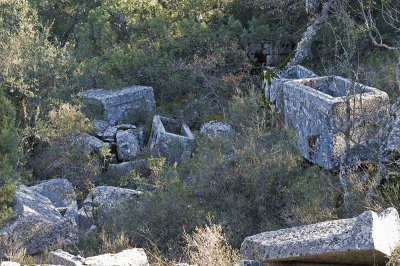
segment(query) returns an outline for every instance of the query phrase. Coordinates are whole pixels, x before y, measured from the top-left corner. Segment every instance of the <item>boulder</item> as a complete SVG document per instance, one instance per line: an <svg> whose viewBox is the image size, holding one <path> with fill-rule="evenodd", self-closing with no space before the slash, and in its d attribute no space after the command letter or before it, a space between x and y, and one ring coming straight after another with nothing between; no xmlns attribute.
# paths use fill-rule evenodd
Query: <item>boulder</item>
<svg viewBox="0 0 400 266"><path fill-rule="evenodd" d="M392 153L399 154L400 152L400 110L396 112L396 117L393 123L393 126L391 131L388 136L386 150L387 153Z"/></svg>
<svg viewBox="0 0 400 266"><path fill-rule="evenodd" d="M109 253L101 255L85 258L79 256L75 256L68 253L60 249L49 253L48 259L48 263L57 265L76 266L86 265L97 266L117 266L122 265L147 266L149 265L146 254L143 249L137 248L131 248L118 253L114 254Z"/></svg>
<svg viewBox="0 0 400 266"><path fill-rule="evenodd" d="M228 135L235 130L233 128L230 124L227 123L214 120L212 120L202 125L200 129L200 134L205 135L206 135L210 138L217 139L215 138L223 137Z"/></svg>
<svg viewBox="0 0 400 266"><path fill-rule="evenodd" d="M111 147L110 143L106 143L95 137L85 133L83 134L79 134L75 136L73 142L74 140L75 145L82 146L87 149L90 153L98 152L104 147L111 148Z"/></svg>
<svg viewBox="0 0 400 266"><path fill-rule="evenodd" d="M21 245L21 247L26 249L27 254L35 254L43 252L50 248L72 245L78 242L78 238L76 232L76 224L67 217L63 217L50 200L46 197L25 186L21 186L17 191L15 197L16 204L14 208L16 215L16 219L6 224L0 231L0 258L5 257L6 248L12 245Z"/></svg>
<svg viewBox="0 0 400 266"><path fill-rule="evenodd" d="M86 198L84 202L84 206L78 211L79 227L79 231L88 231L93 224L93 210L99 210L103 213L111 212L114 214L114 218L121 216L124 208L127 201L135 199L139 196L143 194L143 192L130 189L121 188L109 186L100 186L91 190ZM101 220L97 222L103 222L104 217L101 214L96 217Z"/></svg>
<svg viewBox="0 0 400 266"><path fill-rule="evenodd" d="M110 127L110 124L107 122L103 120L94 120L93 119L92 124L94 127L94 134L99 137L101 137L105 130Z"/></svg>
<svg viewBox="0 0 400 266"><path fill-rule="evenodd" d="M111 126L107 128L106 129L103 133L102 132L99 136L103 141L108 142L115 142L115 137L118 130L119 129L115 126Z"/></svg>
<svg viewBox="0 0 400 266"><path fill-rule="evenodd" d="M46 197L50 200L54 207L60 211L64 218L67 218L76 225L77 223L78 207L74 190L71 183L65 179L54 179L45 181L37 185L30 187L31 190L42 195Z"/></svg>
<svg viewBox="0 0 400 266"><path fill-rule="evenodd" d="M400 243L400 222L398 213L394 208L390 208L380 213L376 213L371 211L367 211L354 218L331 221L268 232L263 233L246 238L242 244L240 252L243 260L242 265L260 265L263 263L283 263L296 262L307 263L336 264L345 265L349 264L358 265L385 265L387 258Z"/></svg>
<svg viewBox="0 0 400 266"><path fill-rule="evenodd" d="M105 90L101 89L95 90L88 90L83 93L83 102L85 103L87 111L101 117L112 125L115 125L127 119L134 120L134 115L140 116L144 113L151 113L155 108L155 102L153 88L142 86L133 86L115 90Z"/></svg>
<svg viewBox="0 0 400 266"><path fill-rule="evenodd" d="M48 255L47 263L57 265L73 266L77 266L86 265L84 264L84 260L85 259L80 256L75 256L66 252L61 249L58 249L58 250L50 252Z"/></svg>
<svg viewBox="0 0 400 266"><path fill-rule="evenodd" d="M195 140L194 136L186 124L173 119L155 115L152 122L152 127L147 146L153 152L161 155L173 161L179 161L190 155L191 153L192 146Z"/></svg>
<svg viewBox="0 0 400 266"><path fill-rule="evenodd" d="M118 159L121 161L127 161L132 160L138 155L141 153L139 142L134 131L131 129L123 131L118 131L116 135L116 142L118 155Z"/></svg>
<svg viewBox="0 0 400 266"><path fill-rule="evenodd" d="M137 248L131 248L133 249L128 249L118 253L114 254L109 253L92 257L85 258L85 265L98 266L102 265L115 266L133 265L138 266L147 266L149 265L148 261L147 256L143 249Z"/></svg>
<svg viewBox="0 0 400 266"><path fill-rule="evenodd" d="M147 170L146 164L146 160L144 159L140 159L138 160L130 161L117 164L109 164L108 167L108 171L112 171L113 175L122 176L129 172L130 170L134 170L138 173L142 174L146 174Z"/></svg>

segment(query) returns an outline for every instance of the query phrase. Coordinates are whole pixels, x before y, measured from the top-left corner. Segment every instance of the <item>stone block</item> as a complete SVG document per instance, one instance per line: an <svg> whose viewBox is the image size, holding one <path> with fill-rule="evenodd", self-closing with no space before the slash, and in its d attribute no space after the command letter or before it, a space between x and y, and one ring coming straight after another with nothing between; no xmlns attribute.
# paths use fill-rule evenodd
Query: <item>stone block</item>
<svg viewBox="0 0 400 266"><path fill-rule="evenodd" d="M155 108L155 102L153 88L142 86L133 86L115 90L106 90L102 89L85 91L83 95L83 101L86 106L86 112L90 114L89 116L97 116L113 125L124 122L126 120L135 120L134 115L143 116L138 112L148 112L149 116Z"/></svg>
<svg viewBox="0 0 400 266"><path fill-rule="evenodd" d="M50 252L48 255L47 263L55 265L75 266L80 266L85 265L84 262L84 258L83 258L79 256L75 256L64 251L60 249L58 249L58 250Z"/></svg>
<svg viewBox="0 0 400 266"><path fill-rule="evenodd" d="M147 266L149 265L148 261L147 256L144 250L140 248L135 248L131 249L128 249L118 253L114 254L109 253L92 257L85 258L85 265L98 266L106 265L111 266L129 266L133 265L138 266Z"/></svg>
<svg viewBox="0 0 400 266"><path fill-rule="evenodd" d="M129 130L118 131L116 135L116 142L118 155L118 159L121 161L126 161L133 160L137 155L141 154L141 149L139 145L139 142L136 135L134 130L132 129L127 129Z"/></svg>
<svg viewBox="0 0 400 266"><path fill-rule="evenodd" d="M266 265L266 263L310 263L348 265L385 265L390 255L400 243L400 220L397 212L394 208L390 208L380 213L376 213L371 211L367 211L355 218L338 220L331 221L279 230L278 231L266 232L246 238L242 244L241 249L242 265Z"/></svg>
<svg viewBox="0 0 400 266"><path fill-rule="evenodd" d="M272 110L274 110L278 113L283 113L284 109L284 101L283 84L288 81L295 79L313 78L318 76L310 70L300 65L296 65L289 68L283 72L279 73L278 77L270 79L271 83L271 86L268 85L268 81L265 77L263 81L263 86L266 99L269 99L272 105ZM264 74L265 76L266 71L265 69Z"/></svg>
<svg viewBox="0 0 400 266"><path fill-rule="evenodd" d="M144 159L137 159L139 160L130 161L117 164L109 164L108 167L108 171L112 171L113 176L122 176L129 172L130 170L134 170L138 173L143 174L147 174L146 160Z"/></svg>
<svg viewBox="0 0 400 266"><path fill-rule="evenodd" d="M349 142L351 150L348 155L348 160L368 161L371 157L369 152L376 149L374 140L381 124L384 120L388 113L389 101L388 95L384 92L337 76L322 77L292 80L283 83L285 125L295 131L299 148L303 157L327 169L337 169L342 155L346 150L346 138ZM346 136L347 125L351 123L350 134ZM347 115L347 104L349 109L350 116Z"/></svg>
<svg viewBox="0 0 400 266"><path fill-rule="evenodd" d="M221 137L225 137L232 133L234 131L233 127L229 124L227 123L214 120L212 120L202 125L200 129L200 134L205 135L212 139L216 139Z"/></svg>
<svg viewBox="0 0 400 266"><path fill-rule="evenodd" d="M192 145L195 139L194 136L189 128L186 124L173 119L168 118L157 115L153 117L151 133L147 144L148 148L153 152L158 153L163 156L173 161L179 161L188 156L190 156L191 152Z"/></svg>

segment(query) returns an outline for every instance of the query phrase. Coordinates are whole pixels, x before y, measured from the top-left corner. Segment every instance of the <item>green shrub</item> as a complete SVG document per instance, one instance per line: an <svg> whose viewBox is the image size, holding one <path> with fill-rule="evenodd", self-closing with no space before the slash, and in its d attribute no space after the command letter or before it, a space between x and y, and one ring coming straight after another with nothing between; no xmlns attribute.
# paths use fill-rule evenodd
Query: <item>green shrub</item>
<svg viewBox="0 0 400 266"><path fill-rule="evenodd" d="M18 136L15 127L15 113L11 104L6 98L1 87L0 90L0 226L10 219L14 216L12 207L13 205L13 197L16 189L14 183L18 177L17 169L19 156L18 155Z"/></svg>

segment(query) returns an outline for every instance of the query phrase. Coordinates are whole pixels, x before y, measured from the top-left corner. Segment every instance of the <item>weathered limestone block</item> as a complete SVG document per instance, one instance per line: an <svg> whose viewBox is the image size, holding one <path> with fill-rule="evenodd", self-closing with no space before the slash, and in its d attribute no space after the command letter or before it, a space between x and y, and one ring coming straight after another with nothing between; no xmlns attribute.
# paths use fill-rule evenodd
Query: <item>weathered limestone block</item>
<svg viewBox="0 0 400 266"><path fill-rule="evenodd" d="M376 149L374 140L381 124L384 120L388 113L389 99L386 93L370 87L336 76L301 79L288 81L283 84L285 125L295 131L299 148L303 157L327 169L333 169L338 168L341 156L346 150L346 139L350 139L349 142L351 150L347 157L349 161L357 160L366 161L371 158L370 151ZM345 136L348 124L351 124L349 135ZM347 119L347 104L349 104L349 119ZM349 90L349 102L346 96Z"/></svg>
<svg viewBox="0 0 400 266"><path fill-rule="evenodd" d="M272 110L276 111L278 113L284 113L284 99L283 84L288 81L295 79L313 78L318 76L310 70L300 65L296 65L289 68L282 72L276 71L278 77L270 77L270 80L268 80L266 75L267 71L265 69L264 72L263 87L266 99L270 100ZM269 87L269 81L272 84Z"/></svg>
<svg viewBox="0 0 400 266"><path fill-rule="evenodd" d="M98 114L101 116L111 124L114 125L126 119L132 120L126 116L135 116L135 112L143 112L147 110L150 114L155 107L155 102L153 88L141 86L132 86L116 90L105 90L101 89L95 90L88 90L84 92L83 99L87 109L94 113ZM145 110L138 110L141 108Z"/></svg>
<svg viewBox="0 0 400 266"><path fill-rule="evenodd" d="M110 186L99 186L94 188L90 191L83 204L83 207L78 211L79 227L80 231L86 231L93 225L92 220L93 215L92 210L96 210L103 213L112 212L115 214L115 219L122 215L123 209L128 201L135 199L139 196L143 194L143 192L135 190L123 188L114 187ZM97 215L100 223L105 218L101 215Z"/></svg>
<svg viewBox="0 0 400 266"><path fill-rule="evenodd" d="M371 211L367 211L355 218L331 221L279 230L277 231L266 232L246 238L242 244L240 253L243 261L242 265L265 265L260 263L291 262L297 262L347 265L345 264L364 265L384 265L394 249L400 245L400 220L397 212L394 208L390 208L380 213L376 213ZM254 263L245 263L246 261Z"/></svg>
<svg viewBox="0 0 400 266"><path fill-rule="evenodd" d="M146 254L143 249L137 248L131 248L118 253L114 254L109 253L101 255L85 258L79 256L75 256L68 253L60 249L49 253L48 259L48 263L57 265L76 266L86 265L97 266L118 266L122 265L131 266L147 266L149 265Z"/></svg>
<svg viewBox="0 0 400 266"><path fill-rule="evenodd" d="M140 150L139 142L134 131L135 130L130 129L129 130L119 131L117 132L116 137L116 142L118 154L118 159L121 161L127 161L132 160L138 155L141 153L141 148Z"/></svg>
<svg viewBox="0 0 400 266"><path fill-rule="evenodd" d="M40 194L25 186L21 186L15 196L16 205L14 209L17 216L15 220L10 222L0 230L0 258L5 256L6 249L12 245L21 244L21 247L26 249L27 254L35 254L43 252L47 249L62 246L66 246L74 244L78 242L78 238L76 232L76 224L68 218L64 218L48 198Z"/></svg>
<svg viewBox="0 0 400 266"><path fill-rule="evenodd" d="M148 148L154 152L158 153L163 156L173 161L179 161L188 156L190 156L191 152L192 145L195 139L194 136L187 125L176 120L156 115L153 117L151 133L147 144Z"/></svg>
<svg viewBox="0 0 400 266"><path fill-rule="evenodd" d="M50 252L48 255L47 263L57 265L74 266L78 266L85 265L84 262L84 258L83 258L79 256L75 256L66 252L61 249L58 249L58 250Z"/></svg>
<svg viewBox="0 0 400 266"><path fill-rule="evenodd" d="M79 134L74 137L73 142L78 146L82 148L82 147L86 149L91 153L95 152L99 152L103 147L109 148L111 147L110 143L106 143L95 137L85 133L83 134Z"/></svg>
<svg viewBox="0 0 400 266"><path fill-rule="evenodd" d="M400 154L400 110L396 112L396 117L394 121L392 129L388 136L386 150L387 153L393 153L394 156Z"/></svg>
<svg viewBox="0 0 400 266"><path fill-rule="evenodd" d="M200 129L200 134L205 135L206 135L210 138L215 139L221 137L227 136L228 135L234 131L233 127L229 124L227 123L214 120L212 120L202 125Z"/></svg>
<svg viewBox="0 0 400 266"><path fill-rule="evenodd" d="M57 210L61 211L62 216L71 220L71 222L77 224L78 207L74 190L72 184L68 180L64 179L51 179L43 182L37 185L30 187L30 189L48 198Z"/></svg>
<svg viewBox="0 0 400 266"><path fill-rule="evenodd" d="M129 172L130 170L134 170L139 173L144 175L147 171L146 164L146 160L144 159L140 159L138 160L130 161L117 164L109 164L108 167L108 171L112 171L113 175L118 176L122 176Z"/></svg>
<svg viewBox="0 0 400 266"><path fill-rule="evenodd" d="M104 265L115 266L129 266L133 265L138 266L147 266L149 265L148 261L147 256L143 249L139 248L135 248L131 249L128 249L118 253L114 254L109 253L92 257L85 258L85 265L98 266Z"/></svg>

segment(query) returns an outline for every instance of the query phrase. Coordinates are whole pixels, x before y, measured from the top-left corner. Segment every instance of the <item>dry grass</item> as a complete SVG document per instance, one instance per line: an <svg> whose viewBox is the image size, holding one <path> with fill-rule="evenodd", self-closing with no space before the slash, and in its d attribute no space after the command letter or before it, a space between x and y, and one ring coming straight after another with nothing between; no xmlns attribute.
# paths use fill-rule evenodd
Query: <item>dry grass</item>
<svg viewBox="0 0 400 266"><path fill-rule="evenodd" d="M10 261L17 262L23 264L33 264L33 258L30 256L26 254L26 249L21 245L24 243L10 239L8 242L10 243L8 245L7 243L7 248L4 253L5 257Z"/></svg>
<svg viewBox="0 0 400 266"><path fill-rule="evenodd" d="M233 249L230 245L228 245L224 234L222 233L222 229L221 225L210 225L203 228L196 228L192 236L185 234L185 238L187 242L187 245L185 249L186 254L191 264L200 266L217 265L232 265L239 261L239 255L238 251Z"/></svg>

